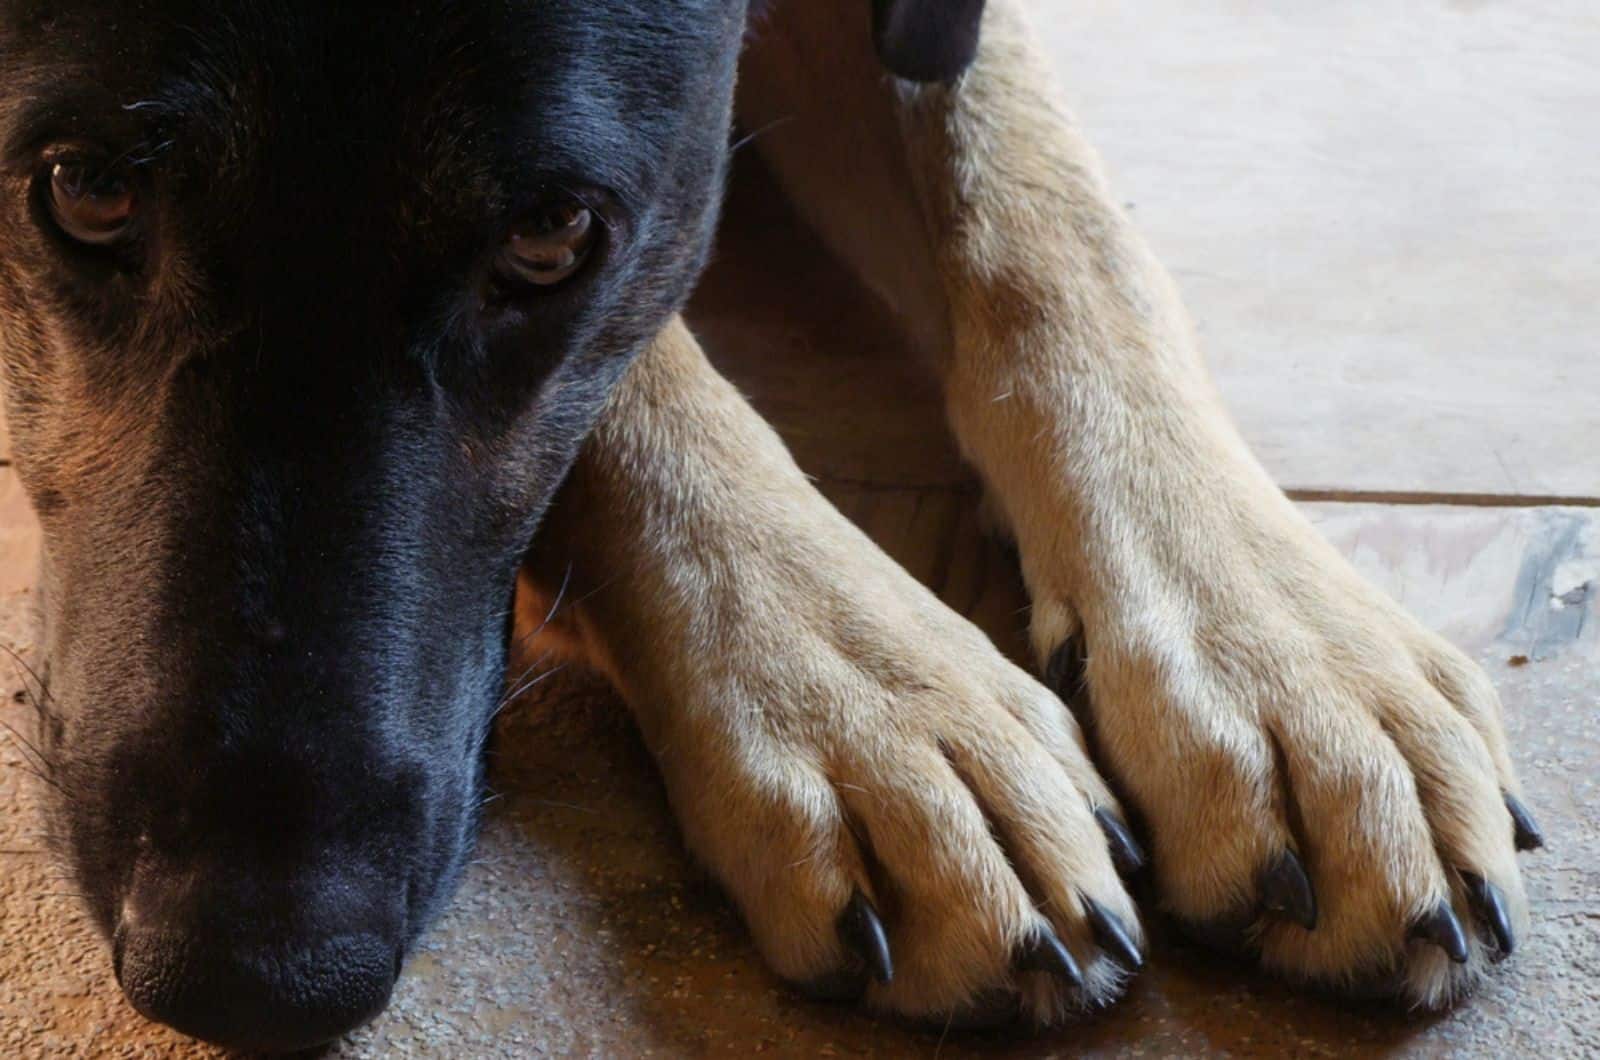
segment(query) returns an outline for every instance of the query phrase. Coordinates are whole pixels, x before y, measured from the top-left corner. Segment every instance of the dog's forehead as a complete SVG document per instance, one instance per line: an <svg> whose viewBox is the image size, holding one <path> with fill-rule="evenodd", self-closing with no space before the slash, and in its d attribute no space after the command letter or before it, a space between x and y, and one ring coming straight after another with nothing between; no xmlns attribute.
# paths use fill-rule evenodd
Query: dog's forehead
<svg viewBox="0 0 1600 1060"><path fill-rule="evenodd" d="M435 0L390 6L330 4L322 0L151 2L135 0L3 0L0 9L0 66L14 72L13 86L0 110L11 137L86 136L155 148L198 163L208 179L257 178L262 168L319 164L331 171L378 165L405 169L432 195L492 198L507 170L534 163L541 171L606 182L625 194L647 177L687 93L699 90L694 75L729 38L723 27L741 0L662 0L647 6L628 0Z"/></svg>

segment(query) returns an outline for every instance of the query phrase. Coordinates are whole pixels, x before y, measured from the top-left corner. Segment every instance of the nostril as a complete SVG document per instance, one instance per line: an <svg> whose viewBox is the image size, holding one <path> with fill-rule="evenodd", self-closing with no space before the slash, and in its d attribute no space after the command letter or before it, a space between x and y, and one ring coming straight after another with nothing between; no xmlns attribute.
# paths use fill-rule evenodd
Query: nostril
<svg viewBox="0 0 1600 1060"><path fill-rule="evenodd" d="M375 934L347 934L311 940L279 940L269 945L246 945L229 939L210 944L171 932L119 929L113 943L118 980L127 999L141 1014L197 1038L241 1049L281 1051L303 1049L329 1042L373 1018L385 1007L398 972L393 943Z"/></svg>

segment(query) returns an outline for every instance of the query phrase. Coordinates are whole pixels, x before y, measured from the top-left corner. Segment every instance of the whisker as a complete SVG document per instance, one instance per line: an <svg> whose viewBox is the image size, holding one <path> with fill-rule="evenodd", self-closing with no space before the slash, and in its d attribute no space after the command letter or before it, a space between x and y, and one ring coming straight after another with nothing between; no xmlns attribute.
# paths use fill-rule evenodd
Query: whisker
<svg viewBox="0 0 1600 1060"><path fill-rule="evenodd" d="M514 677L509 679L505 683L505 687L514 687L534 672L548 660L551 653L547 651L541 655ZM508 693L503 693L499 705L503 706L509 699L515 698Z"/></svg>
<svg viewBox="0 0 1600 1060"><path fill-rule="evenodd" d="M31 762L24 760L14 764L15 768L32 777L64 791L54 779L34 766Z"/></svg>
<svg viewBox="0 0 1600 1060"><path fill-rule="evenodd" d="M528 801L539 806L567 809L591 815L598 813L594 809L580 805L553 800L543 799L532 799Z"/></svg>
<svg viewBox="0 0 1600 1060"><path fill-rule="evenodd" d="M0 651L4 651L24 673L39 685L41 695L48 701L49 697L48 684L22 657L15 649L5 644L0 644ZM31 688L24 683L25 689L31 694Z"/></svg>
<svg viewBox="0 0 1600 1060"><path fill-rule="evenodd" d="M28 766L24 765L22 769L41 782L56 790L61 796L70 802L78 802L77 798L69 789L53 778L43 773L37 771Z"/></svg>
<svg viewBox="0 0 1600 1060"><path fill-rule="evenodd" d="M570 602L565 599L572 581L573 565L569 562L555 597L545 617L535 628L514 641L511 649L513 653L546 629L564 611L570 611L613 584L620 575L614 575ZM567 664L563 663L529 680L524 681L549 659L551 652L545 651L515 677L505 683L514 689L503 695L490 716L491 721L514 701L544 679L561 671Z"/></svg>
<svg viewBox="0 0 1600 1060"><path fill-rule="evenodd" d="M22 753L22 758L14 765L20 770L54 789L70 802L77 802L77 797L69 789L53 776L53 767L49 760L44 756L13 727L8 723L0 721L0 725L11 737Z"/></svg>
<svg viewBox="0 0 1600 1060"><path fill-rule="evenodd" d="M507 694L496 708L491 718L495 717L506 708L538 684L565 669L567 664L563 663L553 667L525 682Z"/></svg>
<svg viewBox="0 0 1600 1060"><path fill-rule="evenodd" d="M616 582L621 575L619 574L607 579L580 596L566 603L563 608L562 601L568 583L567 578L563 580L562 586L550 611L542 622L533 630L519 638L514 644L513 648L521 647L525 642L540 633L564 611L570 611L587 601ZM567 570L568 579L572 571L570 563Z"/></svg>
<svg viewBox="0 0 1600 1060"><path fill-rule="evenodd" d="M176 144L174 140L168 140L158 144L152 144L147 140L131 146L119 156L112 160L107 167L108 172L125 164L137 167L150 164ZM141 156L138 152L145 152Z"/></svg>
<svg viewBox="0 0 1600 1060"><path fill-rule="evenodd" d="M586 593L571 602L568 606L568 610L578 606L590 599L603 590L609 587L617 581L622 575L619 573L607 579Z"/></svg>
<svg viewBox="0 0 1600 1060"><path fill-rule="evenodd" d="M170 139L157 144L146 147L143 154L136 157L128 157L128 164L135 167L141 167L153 163L175 145L175 140Z"/></svg>
<svg viewBox="0 0 1600 1060"><path fill-rule="evenodd" d="M25 760L28 765L35 765L34 759L38 760L36 767L50 772L51 768L48 758L33 744L14 727L7 722L0 721L0 728L4 728L12 737L15 742L26 752Z"/></svg>
<svg viewBox="0 0 1600 1060"><path fill-rule="evenodd" d="M559 609L569 586L574 565L569 560L562 581L555 598L545 618L541 624L540 628L547 626Z"/></svg>
<svg viewBox="0 0 1600 1060"><path fill-rule="evenodd" d="M569 586L573 568L572 564L569 560L562 582L547 614L543 620L532 630L518 638L511 646L511 651L515 652L547 628L557 615Z"/></svg>
<svg viewBox="0 0 1600 1060"><path fill-rule="evenodd" d="M612 222L599 207L587 199L576 190L565 185L557 185L558 189L575 199L590 212L593 217L605 228L609 231L613 226Z"/></svg>
<svg viewBox="0 0 1600 1060"><path fill-rule="evenodd" d="M729 148L729 155L734 154L751 143L760 136L776 128L796 120L794 115L789 115L774 120L735 141Z"/></svg>
<svg viewBox="0 0 1600 1060"><path fill-rule="evenodd" d="M562 663L529 680L516 689L510 698L514 700L524 694L533 687L547 679L561 672L566 668L567 664Z"/></svg>
<svg viewBox="0 0 1600 1060"><path fill-rule="evenodd" d="M46 713L45 709L33 692L31 686L24 680L21 687L13 696L13 702L30 706L36 714L42 716Z"/></svg>

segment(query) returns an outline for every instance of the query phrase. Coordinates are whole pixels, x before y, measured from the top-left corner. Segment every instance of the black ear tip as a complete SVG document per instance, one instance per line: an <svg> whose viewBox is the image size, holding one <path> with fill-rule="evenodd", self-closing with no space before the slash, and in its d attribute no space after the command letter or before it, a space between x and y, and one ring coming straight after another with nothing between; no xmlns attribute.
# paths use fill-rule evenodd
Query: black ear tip
<svg viewBox="0 0 1600 1060"><path fill-rule="evenodd" d="M897 77L916 82L947 82L961 75L976 57L979 43L979 31L985 0L873 0L873 32L875 45L881 61Z"/></svg>

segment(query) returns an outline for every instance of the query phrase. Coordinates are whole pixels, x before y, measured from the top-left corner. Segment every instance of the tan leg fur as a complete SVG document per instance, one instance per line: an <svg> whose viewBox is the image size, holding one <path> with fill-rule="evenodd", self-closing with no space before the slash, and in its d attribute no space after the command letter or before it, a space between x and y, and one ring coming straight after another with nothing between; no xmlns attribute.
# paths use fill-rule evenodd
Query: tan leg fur
<svg viewBox="0 0 1600 1060"><path fill-rule="evenodd" d="M1137 945L1139 925L1092 812L1117 805L1085 755L1077 726L1056 697L1001 656L980 632L937 600L814 491L773 432L709 365L685 327L675 322L628 373L553 511L536 555L569 557L573 570L563 640L577 637L624 694L660 767L686 842L732 894L771 967L789 980L835 991L864 969L842 944L837 920L858 888L882 913L895 964L892 982L869 987L870 1002L912 1016L987 1018L1022 1001L1035 1021L1048 1022L1116 995L1123 972L1097 945L1084 902L1092 898L1120 919ZM1088 981L1083 991L1067 989L1047 972L1012 970L1016 955L1046 930L1065 942ZM541 623L566 560L550 558L541 593L524 594L524 626Z"/></svg>
<svg viewBox="0 0 1600 1060"><path fill-rule="evenodd" d="M1101 760L1149 825L1162 906L1195 925L1237 930L1266 966L1296 978L1392 991L1421 1005L1445 1005L1480 977L1494 953L1464 872L1493 885L1512 933L1525 932L1529 917L1502 792L1517 792L1492 687L1478 668L1360 579L1284 498L1243 445L1210 383L1174 287L1107 193L1097 157L1065 114L1016 0L990 0L979 61L955 86L916 87L885 78L872 55L860 0L780 3L749 49L739 96L741 119L798 209L860 277L895 309L943 379L951 425L1017 543L1033 604L1032 635L1041 663L1059 676L1073 640L1086 650L1085 676ZM1312 930L1268 907L1263 872L1288 849L1305 865L1318 904ZM1407 939L1411 926L1446 905L1465 927L1469 960L1455 965L1435 943Z"/></svg>

